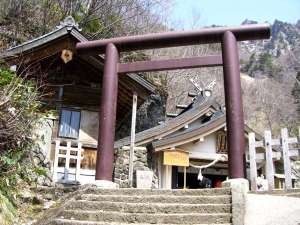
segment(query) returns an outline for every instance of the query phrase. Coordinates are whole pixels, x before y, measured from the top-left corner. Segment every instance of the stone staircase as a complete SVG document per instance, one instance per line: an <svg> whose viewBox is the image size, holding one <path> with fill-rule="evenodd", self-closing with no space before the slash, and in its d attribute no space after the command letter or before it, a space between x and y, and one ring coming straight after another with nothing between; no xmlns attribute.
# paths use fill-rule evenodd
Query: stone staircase
<svg viewBox="0 0 300 225"><path fill-rule="evenodd" d="M80 191L75 195L67 200L47 223L39 223L50 225L142 225L159 224L163 225L182 224L196 224L200 225L209 224L220 224L227 225L231 224L231 194L230 189L216 189L186 190L159 190L129 189L99 189L91 187Z"/></svg>
<svg viewBox="0 0 300 225"><path fill-rule="evenodd" d="M293 188L295 189L287 190L277 189L270 191L264 191L254 192L250 192L248 193L253 193L263 195L267 195L280 196L293 197L300 198L300 188Z"/></svg>

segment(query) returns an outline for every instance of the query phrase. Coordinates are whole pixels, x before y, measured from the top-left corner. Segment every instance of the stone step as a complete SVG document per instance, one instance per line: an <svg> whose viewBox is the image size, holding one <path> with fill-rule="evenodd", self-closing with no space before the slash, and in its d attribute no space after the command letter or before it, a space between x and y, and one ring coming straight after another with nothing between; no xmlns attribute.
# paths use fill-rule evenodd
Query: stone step
<svg viewBox="0 0 300 225"><path fill-rule="evenodd" d="M285 190L281 189L277 189L270 191L258 191L256 192L252 191L249 193L260 194L276 195L285 195L296 194L300 194L300 189L298 188L293 188L295 189Z"/></svg>
<svg viewBox="0 0 300 225"><path fill-rule="evenodd" d="M214 195L228 195L232 194L230 188L223 188L201 189L177 189L173 190L161 189L134 189L130 188L112 189L107 189L91 188L93 187L86 189L85 193L95 194L102 195L168 195L183 196L187 195L191 196Z"/></svg>
<svg viewBox="0 0 300 225"><path fill-rule="evenodd" d="M251 192L250 193L261 195L265 195L280 196L293 197L300 198L300 193L299 189L294 189L290 190L279 190L267 191Z"/></svg>
<svg viewBox="0 0 300 225"><path fill-rule="evenodd" d="M142 223L127 223L109 222L98 222L84 221L76 220L60 219L56 219L50 224L48 225L154 225L152 224L146 223L140 224ZM192 224L195 225L232 225L229 223L215 224L201 224L197 223L199 224ZM176 225L174 224L156 224L159 225Z"/></svg>
<svg viewBox="0 0 300 225"><path fill-rule="evenodd" d="M280 192L276 193L268 193L268 195L279 196L294 197L298 197L299 198L300 197L300 193L298 192L285 192L279 193Z"/></svg>
<svg viewBox="0 0 300 225"><path fill-rule="evenodd" d="M102 195L88 194L84 194L80 196L79 196L77 200L100 201L120 202L133 203L171 203L194 204L230 204L231 202L231 195L222 195L202 196L187 196L189 195L184 196L164 195L147 195L143 196L139 195L140 196L126 195Z"/></svg>
<svg viewBox="0 0 300 225"><path fill-rule="evenodd" d="M110 222L133 223L168 224L197 224L201 223L205 224L218 223L216 224L225 223L231 223L231 213L212 213L214 214L199 213L172 214L155 213L157 214L149 213L132 213L110 212L97 211L73 210L64 210L57 218L65 219L69 219L91 221L97 221Z"/></svg>
<svg viewBox="0 0 300 225"><path fill-rule="evenodd" d="M57 200L66 195L70 193L72 193L80 189L80 187L78 186L70 186L62 187L64 186L55 187L51 187L39 186L36 188L31 188L32 191L40 195L45 199L50 200Z"/></svg>
<svg viewBox="0 0 300 225"><path fill-rule="evenodd" d="M110 202L104 201L102 202L94 201L78 200L76 201L71 201L65 209L70 209L74 210L78 209L83 210L96 210L111 211L115 211L129 213L167 213L165 214L172 213L231 213L231 204L193 204L171 203L138 203L116 202Z"/></svg>
<svg viewBox="0 0 300 225"><path fill-rule="evenodd" d="M290 194L286 194L283 196L292 197L300 198L300 193L288 193Z"/></svg>
<svg viewBox="0 0 300 225"><path fill-rule="evenodd" d="M275 193L300 193L300 189L298 188L295 188L287 190L281 189L276 189L268 192Z"/></svg>

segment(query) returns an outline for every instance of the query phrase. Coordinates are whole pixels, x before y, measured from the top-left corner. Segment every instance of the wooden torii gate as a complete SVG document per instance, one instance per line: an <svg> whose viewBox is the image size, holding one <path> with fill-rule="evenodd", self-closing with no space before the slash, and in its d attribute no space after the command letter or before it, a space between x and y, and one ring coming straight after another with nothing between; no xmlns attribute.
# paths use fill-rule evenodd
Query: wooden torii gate
<svg viewBox="0 0 300 225"><path fill-rule="evenodd" d="M181 69L219 66L223 66L227 130L229 174L230 178L245 178L245 156L244 123L240 76L240 68L237 41L268 39L270 36L270 26L267 24L257 24L255 25L247 25L236 27L209 28L195 31L169 32L135 36L121 37L109 39L83 42L76 45L77 53L85 55L92 55L105 54L104 72L102 84L102 91L99 122L98 150L96 165L96 180L101 180L112 181L114 153L114 146L118 80L118 75L122 76L127 73ZM206 56L190 58L162 60L148 61L142 61L130 63L119 63L119 53L129 51L192 45L205 44L210 43L222 43L222 55Z"/></svg>

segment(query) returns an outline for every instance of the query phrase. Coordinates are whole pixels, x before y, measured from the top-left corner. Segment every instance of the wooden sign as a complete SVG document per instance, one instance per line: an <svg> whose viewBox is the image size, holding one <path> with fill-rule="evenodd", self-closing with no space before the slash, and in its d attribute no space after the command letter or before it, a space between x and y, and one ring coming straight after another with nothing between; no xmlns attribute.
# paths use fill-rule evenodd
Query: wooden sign
<svg viewBox="0 0 300 225"><path fill-rule="evenodd" d="M185 151L181 150L167 150L169 151L164 151L164 162L163 160L164 165L182 166L187 167L189 166L189 153Z"/></svg>
<svg viewBox="0 0 300 225"><path fill-rule="evenodd" d="M227 142L226 133L224 131L220 131L218 132L217 133L217 146L216 153L220 154L224 154L225 152L227 155Z"/></svg>

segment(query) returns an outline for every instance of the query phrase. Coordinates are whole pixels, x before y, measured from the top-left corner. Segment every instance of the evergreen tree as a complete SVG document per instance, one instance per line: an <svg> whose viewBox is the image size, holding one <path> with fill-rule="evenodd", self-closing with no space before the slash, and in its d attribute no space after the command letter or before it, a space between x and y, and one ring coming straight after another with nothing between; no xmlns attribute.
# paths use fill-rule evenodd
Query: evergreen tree
<svg viewBox="0 0 300 225"><path fill-rule="evenodd" d="M295 100L295 104L297 104L297 113L299 121L300 119L300 70L298 73L297 71L296 81L294 85L294 87L292 91L292 94Z"/></svg>

